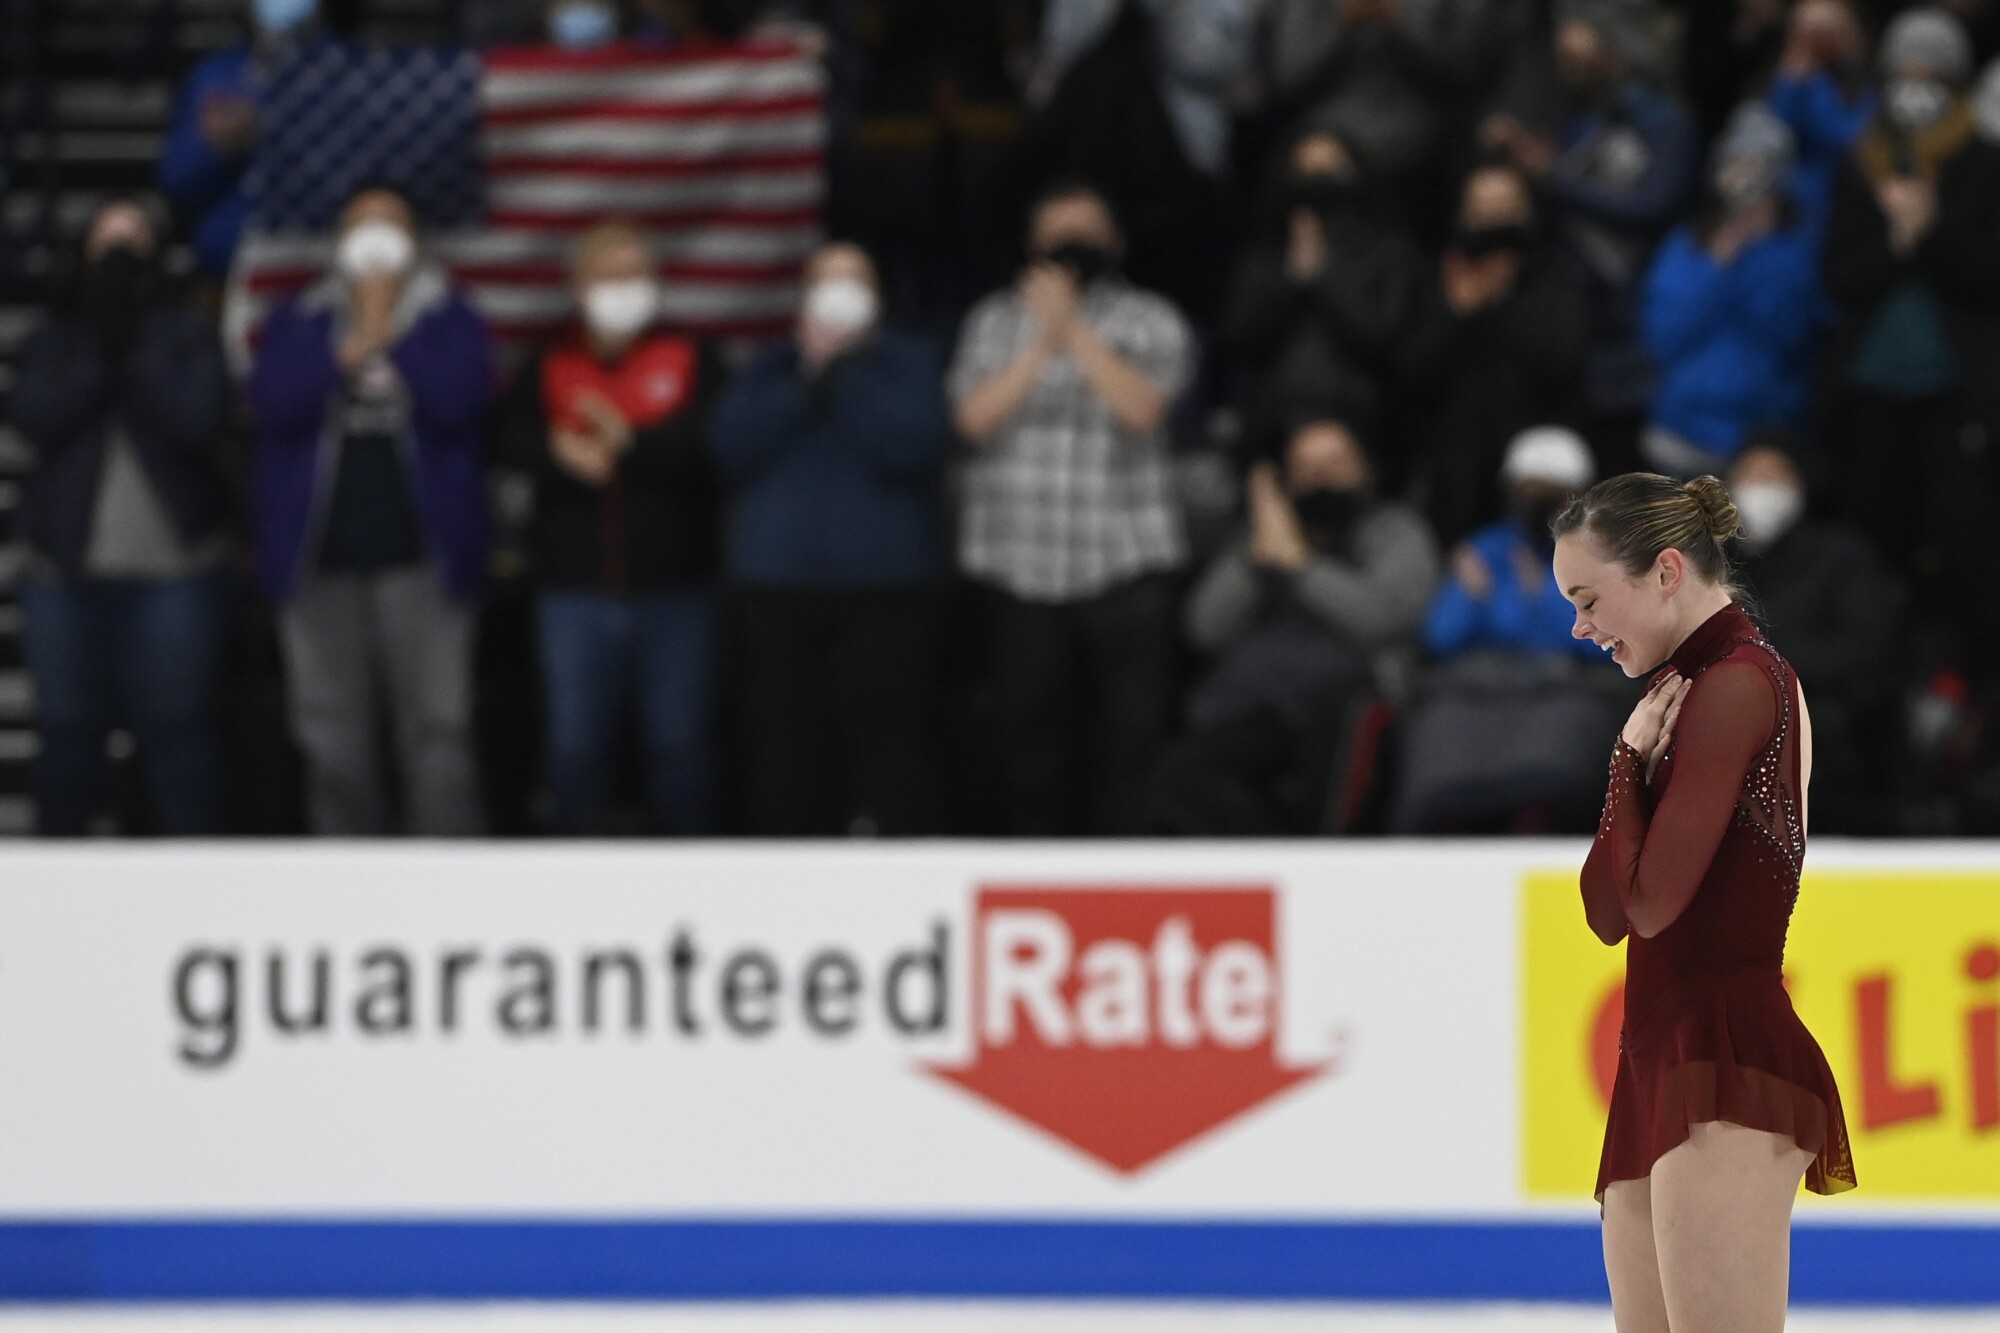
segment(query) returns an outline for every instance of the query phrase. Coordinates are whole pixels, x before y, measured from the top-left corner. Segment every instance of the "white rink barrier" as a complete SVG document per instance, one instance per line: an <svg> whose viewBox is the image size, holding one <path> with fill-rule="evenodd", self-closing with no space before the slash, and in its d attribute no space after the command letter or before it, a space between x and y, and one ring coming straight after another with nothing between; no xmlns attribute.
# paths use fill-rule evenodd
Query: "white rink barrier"
<svg viewBox="0 0 2000 1333"><path fill-rule="evenodd" d="M1593 1088L1619 957L1591 940L1573 898L1580 843L583 846L561 844L22 847L4 852L0 910L0 1300L675 1299L934 1297L1600 1301L1605 1297L1590 1184L1601 1114ZM1796 928L1794 995L1842 1079L1863 1190L1802 1211L1793 1290L1803 1303L2000 1304L2000 1136L1985 1119L2000 1043L1982 949L2000 950L2000 847L1816 846Z"/></svg>

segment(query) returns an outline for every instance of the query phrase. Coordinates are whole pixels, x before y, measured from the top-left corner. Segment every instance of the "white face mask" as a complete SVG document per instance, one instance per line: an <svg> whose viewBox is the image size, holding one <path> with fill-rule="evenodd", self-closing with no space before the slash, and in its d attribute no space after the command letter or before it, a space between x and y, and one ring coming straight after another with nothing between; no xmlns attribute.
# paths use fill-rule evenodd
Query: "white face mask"
<svg viewBox="0 0 2000 1333"><path fill-rule="evenodd" d="M1952 107L1952 91L1947 85L1936 79L1900 78L1889 81L1883 91L1883 107L1888 120L1897 128L1907 133L1919 132L1936 124Z"/></svg>
<svg viewBox="0 0 2000 1333"><path fill-rule="evenodd" d="M340 271L351 279L378 273L401 274L409 268L415 256L414 241L408 232L396 224L380 220L360 222L340 239L336 253L336 262Z"/></svg>
<svg viewBox="0 0 2000 1333"><path fill-rule="evenodd" d="M609 340L621 340L631 337L646 327L655 317L659 302L656 284L651 278L641 276L593 283L585 291L583 305L584 320L593 334Z"/></svg>
<svg viewBox="0 0 2000 1333"><path fill-rule="evenodd" d="M1737 487L1732 497L1738 510L1743 538L1752 547L1767 548L1782 538L1798 521L1806 506L1802 489L1794 485L1774 482L1753 482Z"/></svg>
<svg viewBox="0 0 2000 1333"><path fill-rule="evenodd" d="M837 276L818 281L809 288L804 302L804 319L834 335L846 335L859 332L875 322L878 311L878 299L872 288L856 278Z"/></svg>

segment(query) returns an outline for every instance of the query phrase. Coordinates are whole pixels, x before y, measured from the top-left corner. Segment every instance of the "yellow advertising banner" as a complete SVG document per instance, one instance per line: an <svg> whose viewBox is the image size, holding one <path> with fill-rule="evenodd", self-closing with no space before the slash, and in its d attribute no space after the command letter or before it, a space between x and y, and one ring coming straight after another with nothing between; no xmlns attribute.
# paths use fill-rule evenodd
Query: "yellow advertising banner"
<svg viewBox="0 0 2000 1333"><path fill-rule="evenodd" d="M2000 1202L2000 872L1876 871L1808 871L1791 927L1785 978L1796 1009L1828 1057L1841 1091L1859 1185L1853 1200ZM1622 1017L1623 945L1607 949L1584 924L1576 871L1528 873L1522 885L1522 1167L1524 1193L1539 1199L1588 1199L1594 1183Z"/></svg>

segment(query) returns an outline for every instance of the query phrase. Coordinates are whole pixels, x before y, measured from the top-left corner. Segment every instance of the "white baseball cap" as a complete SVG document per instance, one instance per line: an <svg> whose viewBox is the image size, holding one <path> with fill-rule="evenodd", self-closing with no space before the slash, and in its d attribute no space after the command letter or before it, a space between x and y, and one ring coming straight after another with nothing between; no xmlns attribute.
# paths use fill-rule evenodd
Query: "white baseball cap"
<svg viewBox="0 0 2000 1333"><path fill-rule="evenodd" d="M1595 478L1595 463L1589 447L1579 434L1565 427L1545 426L1533 427L1518 434L1508 446L1502 468L1502 477L1510 486L1532 481L1546 482L1579 492L1587 488Z"/></svg>

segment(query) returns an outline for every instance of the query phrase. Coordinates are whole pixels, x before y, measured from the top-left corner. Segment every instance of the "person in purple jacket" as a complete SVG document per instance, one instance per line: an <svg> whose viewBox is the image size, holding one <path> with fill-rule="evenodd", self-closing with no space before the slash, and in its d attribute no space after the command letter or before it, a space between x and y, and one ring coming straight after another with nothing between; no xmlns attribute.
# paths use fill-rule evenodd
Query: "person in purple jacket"
<svg viewBox="0 0 2000 1333"><path fill-rule="evenodd" d="M341 212L334 269L268 322L250 377L249 396L258 423L253 465L253 520L260 576L279 613L295 735L307 759L310 826L323 835L375 835L392 827L376 751L378 697L388 708L400 761L405 831L425 836L474 835L482 828L469 740L475 602L489 549L481 434L494 379L488 328L440 267L421 255L412 208L395 189L376 186L360 191Z"/></svg>

